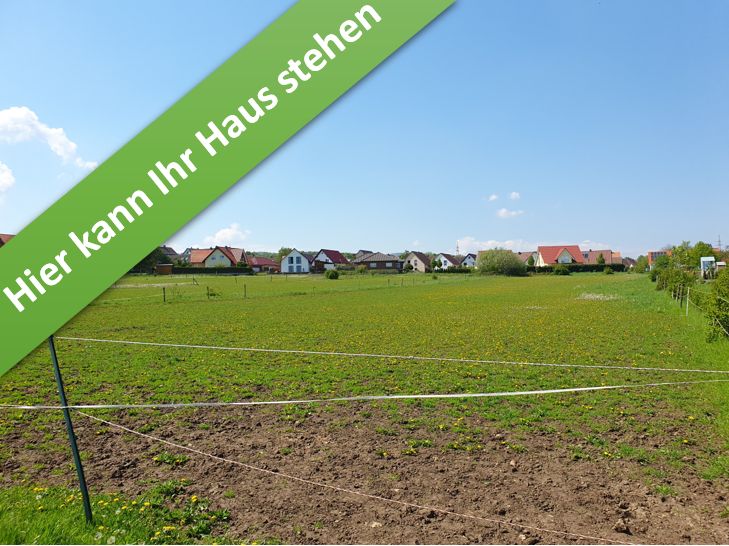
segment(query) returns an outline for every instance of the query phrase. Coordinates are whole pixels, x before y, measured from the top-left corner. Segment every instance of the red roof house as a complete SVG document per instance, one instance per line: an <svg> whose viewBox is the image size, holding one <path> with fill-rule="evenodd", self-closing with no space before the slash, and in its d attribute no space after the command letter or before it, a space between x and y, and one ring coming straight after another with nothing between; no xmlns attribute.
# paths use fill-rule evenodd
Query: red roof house
<svg viewBox="0 0 729 546"><path fill-rule="evenodd" d="M280 263L273 259L264 257L248 256L247 260L247 264L252 268L254 272L280 272Z"/></svg>
<svg viewBox="0 0 729 546"><path fill-rule="evenodd" d="M13 238L14 238L14 235L6 234L0 234L0 247L4 246L6 244Z"/></svg>
<svg viewBox="0 0 729 546"><path fill-rule="evenodd" d="M321 249L316 255L312 261L314 270L320 272L327 269L334 269L338 267L347 266L351 265L349 261L342 253L336 250L326 249Z"/></svg>
<svg viewBox="0 0 729 546"><path fill-rule="evenodd" d="M571 264L575 263L584 264L584 258L581 250L578 245L560 245L558 246L539 246L537 251L538 257L536 265L542 267L560 264Z"/></svg>

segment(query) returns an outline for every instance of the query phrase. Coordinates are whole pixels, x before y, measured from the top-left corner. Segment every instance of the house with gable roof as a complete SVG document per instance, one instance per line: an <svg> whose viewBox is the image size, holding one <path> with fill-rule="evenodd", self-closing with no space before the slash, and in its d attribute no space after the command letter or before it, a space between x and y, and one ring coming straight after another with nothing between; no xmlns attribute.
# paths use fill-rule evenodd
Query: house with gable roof
<svg viewBox="0 0 729 546"><path fill-rule="evenodd" d="M282 273L301 274L310 273L312 268L312 264L314 256L301 252L296 249L292 249L286 256L284 256L281 262L280 269Z"/></svg>
<svg viewBox="0 0 729 546"><path fill-rule="evenodd" d="M578 245L559 245L555 246L539 246L537 251L538 257L535 265L538 267L544 267L562 264L566 265L573 264L581 264L585 263L582 252Z"/></svg>
<svg viewBox="0 0 729 546"><path fill-rule="evenodd" d="M336 250L326 249L322 249L314 256L312 267L315 272L322 272L326 270L331 270L343 267L346 267L351 265L349 261L342 253Z"/></svg>
<svg viewBox="0 0 729 546"><path fill-rule="evenodd" d="M424 273L426 272L430 272L431 268L431 261L429 257L425 254L421 252L411 251L405 258L404 263L404 267L412 266L412 270Z"/></svg>

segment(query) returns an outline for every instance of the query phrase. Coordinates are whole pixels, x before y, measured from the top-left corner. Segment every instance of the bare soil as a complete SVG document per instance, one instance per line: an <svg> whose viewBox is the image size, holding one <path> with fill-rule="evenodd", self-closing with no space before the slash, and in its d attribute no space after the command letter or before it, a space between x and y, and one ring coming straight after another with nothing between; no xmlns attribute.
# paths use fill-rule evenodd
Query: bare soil
<svg viewBox="0 0 729 546"><path fill-rule="evenodd" d="M628 543L729 543L729 520L719 514L729 504L726 480L704 481L690 465L670 475L670 483L676 494L661 497L650 484L644 467L637 461L596 456L575 461L567 447L576 441L564 432L542 432L526 435L499 428L497 424L473 417L469 424L481 428L480 447L470 452L447 445L460 440L456 433L393 427L392 419L382 407L364 404L312 408L310 415L285 418L281 411L270 409L209 409L175 414L175 419L164 419L149 434L222 457L318 482L391 499L509 523L500 524L375 500L274 476L190 453L188 462L175 468L152 461L160 451L178 452L174 448L111 428L80 415L74 416L81 449L89 454L86 469L91 489L96 492L120 492L130 495L141 495L153 484L172 479L192 480L191 492L210 499L214 508L227 508L232 516L226 538L244 541L278 540L288 543L518 543L594 543L598 540L529 529L535 527ZM17 469L25 468L38 483L74 483L68 452L21 449L28 443L27 431L17 430L4 436L15 455L0 465L6 486ZM142 412L132 416L119 412L109 419L139 431L150 421L150 414ZM624 437L631 445L655 448L662 440L654 438ZM408 456L408 440L431 438L433 447L419 447ZM60 444L65 440L61 421L53 431ZM67 468L63 474L49 478L48 468ZM423 410L413 407L405 411L415 417ZM45 469L32 470L39 462Z"/></svg>

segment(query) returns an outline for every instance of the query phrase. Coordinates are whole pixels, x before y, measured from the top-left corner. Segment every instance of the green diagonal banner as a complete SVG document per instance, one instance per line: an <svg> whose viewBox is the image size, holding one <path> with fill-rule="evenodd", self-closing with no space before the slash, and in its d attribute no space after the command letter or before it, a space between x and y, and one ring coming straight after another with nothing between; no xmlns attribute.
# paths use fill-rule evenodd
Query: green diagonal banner
<svg viewBox="0 0 729 546"><path fill-rule="evenodd" d="M301 0L77 185L0 250L0 375L5 373L161 243L166 240L454 2L451 0ZM205 40L205 29L190 39ZM418 81L404 92L417 93Z"/></svg>

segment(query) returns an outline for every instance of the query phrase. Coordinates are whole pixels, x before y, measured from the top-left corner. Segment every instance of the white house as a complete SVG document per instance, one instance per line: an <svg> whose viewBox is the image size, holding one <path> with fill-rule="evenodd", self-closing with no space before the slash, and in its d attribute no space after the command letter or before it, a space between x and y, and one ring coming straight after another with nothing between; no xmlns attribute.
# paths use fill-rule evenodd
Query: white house
<svg viewBox="0 0 729 546"><path fill-rule="evenodd" d="M476 255L472 253L470 253L465 256L461 262L461 266L463 267L467 267L474 268L476 265Z"/></svg>
<svg viewBox="0 0 729 546"><path fill-rule="evenodd" d="M444 253L436 255L436 261L440 261L441 265L440 269L447 269L451 267L459 267L461 264L459 257Z"/></svg>
<svg viewBox="0 0 729 546"><path fill-rule="evenodd" d="M310 273L311 265L309 257L294 248L290 253L283 258L281 264L281 273Z"/></svg>
<svg viewBox="0 0 729 546"><path fill-rule="evenodd" d="M348 266L351 264L342 253L336 250L325 249L321 249L315 256L312 261L315 271L328 270L333 270L340 266Z"/></svg>

